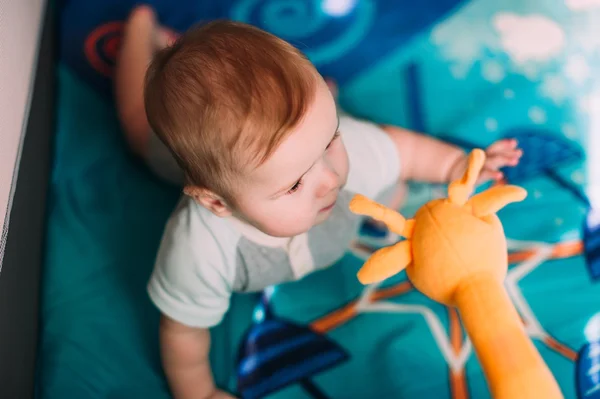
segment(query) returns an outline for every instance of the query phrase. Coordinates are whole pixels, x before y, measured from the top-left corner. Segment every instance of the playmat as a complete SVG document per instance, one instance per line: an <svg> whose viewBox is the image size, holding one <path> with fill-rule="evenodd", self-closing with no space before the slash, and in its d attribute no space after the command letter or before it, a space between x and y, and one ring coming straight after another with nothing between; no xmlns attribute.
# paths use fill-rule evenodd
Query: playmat
<svg viewBox="0 0 600 399"><path fill-rule="evenodd" d="M253 23L291 41L308 54L323 74L339 81L341 106L356 116L415 129L453 141L465 148L484 147L501 137L517 137L525 152L521 166L505 171L507 181L527 187L529 198L500 212L509 243L511 267L505 284L531 336L568 398L600 398L599 346L600 342L600 235L598 207L600 132L600 49L600 2L591 0L424 0L417 2L389 0L183 0L176 2L153 0L162 23L180 31L198 21L224 17ZM178 197L178 190L155 179L127 150L116 118L111 89L111 77L123 22L135 1L63 0L61 6L61 37L57 131L49 210L47 257L44 272L38 392L41 399L170 398L158 353L158 316L145 291L163 226ZM479 365L455 311L435 303L416 292L402 273L380 285L363 287L354 274L381 240L379 231L365 230L338 264L293 283L277 286L257 295L236 295L225 321L214 330L211 356L217 384L243 398L485 398L490 396ZM403 213L408 216L426 200L444 193L444 187L414 185Z"/></svg>

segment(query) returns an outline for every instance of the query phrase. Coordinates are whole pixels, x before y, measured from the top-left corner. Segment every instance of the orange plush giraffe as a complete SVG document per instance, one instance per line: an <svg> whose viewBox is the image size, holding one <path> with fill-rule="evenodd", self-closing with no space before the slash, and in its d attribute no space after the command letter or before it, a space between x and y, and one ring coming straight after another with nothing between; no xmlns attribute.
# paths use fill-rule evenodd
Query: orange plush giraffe
<svg viewBox="0 0 600 399"><path fill-rule="evenodd" d="M468 168L462 179L449 184L448 198L432 200L420 208L413 219L406 220L402 215L361 195L354 196L349 208L355 213L369 216L384 223L394 232L407 239L394 245L378 250L366 262L358 273L358 279L364 284L379 282L405 269L408 277L416 289L435 301L457 308L467 333L470 337L494 398L499 399L546 399L563 398L558 384L527 334L519 316L506 291L503 283L508 267L507 245L502 225L496 213L509 203L523 200L527 194L524 189L516 186L495 186L470 198L485 160L485 153L477 149L470 154Z"/></svg>

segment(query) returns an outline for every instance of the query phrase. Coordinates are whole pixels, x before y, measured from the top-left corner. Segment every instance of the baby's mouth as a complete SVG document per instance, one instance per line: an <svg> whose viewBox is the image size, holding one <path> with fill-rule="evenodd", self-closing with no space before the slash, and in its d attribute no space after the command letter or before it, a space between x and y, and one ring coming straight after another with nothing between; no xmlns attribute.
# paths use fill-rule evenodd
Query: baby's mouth
<svg viewBox="0 0 600 399"><path fill-rule="evenodd" d="M337 197L329 206L322 208L319 212L321 213L329 211L335 206L337 199Z"/></svg>

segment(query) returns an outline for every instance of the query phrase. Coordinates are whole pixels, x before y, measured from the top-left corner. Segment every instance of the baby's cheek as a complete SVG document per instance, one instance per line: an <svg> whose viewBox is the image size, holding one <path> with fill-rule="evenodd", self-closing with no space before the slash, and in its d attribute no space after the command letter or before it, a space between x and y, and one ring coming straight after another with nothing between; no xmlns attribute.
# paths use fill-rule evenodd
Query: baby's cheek
<svg viewBox="0 0 600 399"><path fill-rule="evenodd" d="M299 227L301 226L304 229L309 229L313 227L318 221L317 220L319 217L319 210L324 206L319 204L315 199L311 201L303 204L298 210L300 213L297 214L297 219Z"/></svg>
<svg viewBox="0 0 600 399"><path fill-rule="evenodd" d="M317 212L317 206L315 200L313 200L304 202L300 205L298 207L295 211L297 220L301 223L305 224L310 223L314 218Z"/></svg>
<svg viewBox="0 0 600 399"><path fill-rule="evenodd" d="M270 217L273 222L283 225L289 228L304 228L307 223L310 223L310 219L314 218L313 211L310 207L307 206L307 201L294 201L288 204L284 207L271 208L266 212L270 212Z"/></svg>
<svg viewBox="0 0 600 399"><path fill-rule="evenodd" d="M339 154L336 154L338 159L336 161L338 173L340 177L342 185L346 182L349 170L349 160L347 152L345 147L342 142L341 147Z"/></svg>

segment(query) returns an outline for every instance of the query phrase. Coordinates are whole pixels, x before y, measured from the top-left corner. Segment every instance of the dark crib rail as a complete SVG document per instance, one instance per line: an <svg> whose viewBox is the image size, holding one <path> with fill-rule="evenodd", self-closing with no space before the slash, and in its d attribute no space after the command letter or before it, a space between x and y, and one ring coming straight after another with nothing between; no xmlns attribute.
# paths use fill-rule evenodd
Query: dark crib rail
<svg viewBox="0 0 600 399"><path fill-rule="evenodd" d="M7 232L5 251L1 266L0 279L0 398L13 399L30 399L35 397L36 362L39 325L39 298L40 280L43 262L46 224L46 200L51 167L52 145L55 128L55 72L56 50L55 42L56 30L53 1L46 5L35 79L19 168Z"/></svg>

